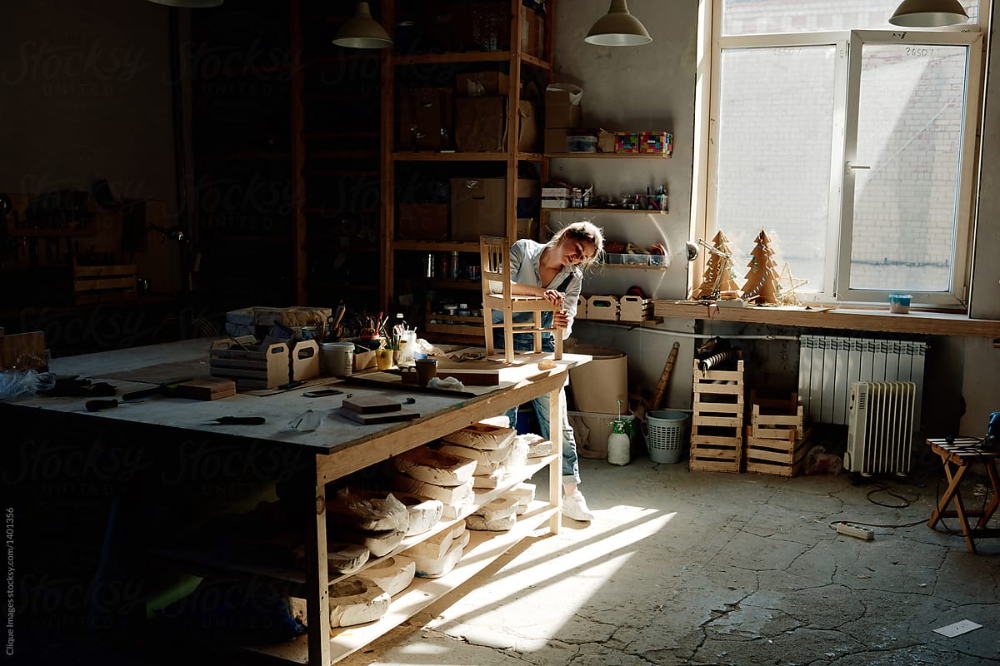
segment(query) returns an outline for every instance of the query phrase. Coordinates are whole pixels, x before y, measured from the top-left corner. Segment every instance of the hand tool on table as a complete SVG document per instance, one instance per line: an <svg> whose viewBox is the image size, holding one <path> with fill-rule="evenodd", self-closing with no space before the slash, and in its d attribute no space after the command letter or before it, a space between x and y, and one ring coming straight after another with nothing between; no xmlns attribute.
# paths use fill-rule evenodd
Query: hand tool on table
<svg viewBox="0 0 1000 666"><path fill-rule="evenodd" d="M346 307L342 301L338 306L334 315L327 317L326 324L327 328L326 333L326 339L341 339L341 322L346 311Z"/></svg>
<svg viewBox="0 0 1000 666"><path fill-rule="evenodd" d="M171 394L176 390L178 385L192 380L191 376L184 378L173 380L162 383L157 386L150 388L123 394L122 401L127 402L132 402L156 395L167 395Z"/></svg>
<svg viewBox="0 0 1000 666"><path fill-rule="evenodd" d="M257 416L246 417L228 416L224 416L211 420L206 423L206 425L261 425L266 423L266 418Z"/></svg>
<svg viewBox="0 0 1000 666"><path fill-rule="evenodd" d="M401 382L389 382L355 376L349 376L341 378L342 383L371 388L390 391L399 391L415 393L424 393L451 396L452 397L465 397L470 398L477 397L478 394L466 391L441 389L413 384L404 384Z"/></svg>

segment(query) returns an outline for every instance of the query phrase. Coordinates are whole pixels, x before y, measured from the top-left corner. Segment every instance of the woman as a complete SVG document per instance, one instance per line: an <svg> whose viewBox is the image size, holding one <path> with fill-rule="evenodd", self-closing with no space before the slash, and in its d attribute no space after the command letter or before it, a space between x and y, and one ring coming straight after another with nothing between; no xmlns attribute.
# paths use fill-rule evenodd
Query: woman
<svg viewBox="0 0 1000 666"><path fill-rule="evenodd" d="M543 313L542 325L559 329L564 339L570 335L582 287L583 273L581 269L597 261L603 251L604 241L602 230L590 222L583 221L572 224L558 231L547 244L541 244L529 239L523 239L514 243L510 250L510 272L513 294L543 297L555 306L560 307L559 311ZM565 393L562 389L559 398L563 435L563 455L562 466L564 493L563 513L572 519L584 522L594 520L583 495L576 486L580 483L577 453L573 430L568 422ZM549 399L547 395L531 401L538 419L540 434L549 439ZM533 351L532 334L523 333L514 335L514 351ZM548 352L554 351L554 340L551 333L543 336L543 349ZM531 321L532 313L516 313L513 321ZM494 330L495 346L503 347L502 329ZM512 426L516 423L517 408L506 413ZM502 323L502 312L494 311L494 323Z"/></svg>

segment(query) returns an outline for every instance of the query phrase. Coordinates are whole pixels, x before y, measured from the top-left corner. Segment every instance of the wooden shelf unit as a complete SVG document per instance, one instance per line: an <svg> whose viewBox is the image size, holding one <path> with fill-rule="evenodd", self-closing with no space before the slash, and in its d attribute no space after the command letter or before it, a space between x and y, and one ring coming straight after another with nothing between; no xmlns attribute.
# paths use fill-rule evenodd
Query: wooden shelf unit
<svg viewBox="0 0 1000 666"><path fill-rule="evenodd" d="M397 295L396 253L414 251L479 253L477 242L431 242L395 240L396 215L395 182L397 165L407 163L481 163L503 165L506 182L506 227L503 233L512 241L517 238L516 210L517 206L517 182L520 164L528 162L540 164L543 179L546 174L546 156L541 152L522 152L517 149L520 118L517 110L521 97L522 67L528 67L531 76L550 83L553 70L555 0L549 0L546 5L545 35L541 58L523 52L521 23L523 12L532 11L522 5L521 0L509 0L511 21L509 50L486 52L464 52L410 55L386 53L382 66L383 111L382 116L383 173L381 235L383 243L380 308L391 312ZM491 153L411 151L396 151L396 80L406 66L498 64L507 63L508 89L506 151ZM384 25L396 25L396 1L385 0L382 17ZM450 336L465 334L457 330L471 327L447 324L436 324ZM436 289L448 289L447 281L438 280L433 283ZM470 336L460 335L463 342L471 341ZM462 285L458 288L468 292L473 288ZM425 325L424 330L436 332Z"/></svg>

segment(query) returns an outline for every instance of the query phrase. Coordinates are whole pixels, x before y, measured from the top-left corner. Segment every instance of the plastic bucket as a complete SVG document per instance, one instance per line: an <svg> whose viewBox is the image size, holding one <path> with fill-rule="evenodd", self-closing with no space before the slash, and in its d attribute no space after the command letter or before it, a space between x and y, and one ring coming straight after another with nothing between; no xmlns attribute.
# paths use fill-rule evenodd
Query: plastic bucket
<svg viewBox="0 0 1000 666"><path fill-rule="evenodd" d="M682 412L663 410L651 411L645 416L648 428L646 435L647 446L650 458L653 462L671 464L679 462L686 447L684 436L688 415Z"/></svg>
<svg viewBox="0 0 1000 666"><path fill-rule="evenodd" d="M333 343L323 343L321 350L321 363L324 374L338 376L348 376L352 374L353 368L353 359L355 348L354 343L348 342L335 342Z"/></svg>

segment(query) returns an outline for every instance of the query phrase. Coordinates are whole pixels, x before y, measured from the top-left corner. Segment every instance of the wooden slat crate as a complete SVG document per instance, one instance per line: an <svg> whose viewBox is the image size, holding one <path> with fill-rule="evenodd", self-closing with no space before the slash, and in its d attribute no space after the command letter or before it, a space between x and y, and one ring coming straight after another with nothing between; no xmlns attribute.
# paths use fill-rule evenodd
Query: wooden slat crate
<svg viewBox="0 0 1000 666"><path fill-rule="evenodd" d="M290 353L287 343L277 343L270 345L266 351L249 350L241 347L235 340L219 340L214 343L210 351L210 376L230 378L236 381L238 390L250 390L269 389L289 381L290 371Z"/></svg>
<svg viewBox="0 0 1000 666"><path fill-rule="evenodd" d="M652 315L653 303L651 299L645 299L639 296L631 295L625 295L619 298L619 321L640 323L651 319Z"/></svg>
<svg viewBox="0 0 1000 666"><path fill-rule="evenodd" d="M618 297L611 295L590 295L587 300L587 307L586 311L588 320L617 321L619 316L619 302Z"/></svg>
<svg viewBox="0 0 1000 666"><path fill-rule="evenodd" d="M75 303L79 305L127 301L137 299L137 266L133 264L88 266L73 265L73 287Z"/></svg>
<svg viewBox="0 0 1000 666"><path fill-rule="evenodd" d="M789 477L796 476L801 469L808 450L809 429L806 423L803 406L798 404L795 392L786 400L774 400L759 398L751 391L751 422L746 430L747 444L745 452L745 471Z"/></svg>
<svg viewBox="0 0 1000 666"><path fill-rule="evenodd" d="M695 359L693 374L693 414L689 468L693 471L715 471L739 473L741 469L744 429L744 401L743 360L737 361L737 370L717 370L701 371Z"/></svg>

